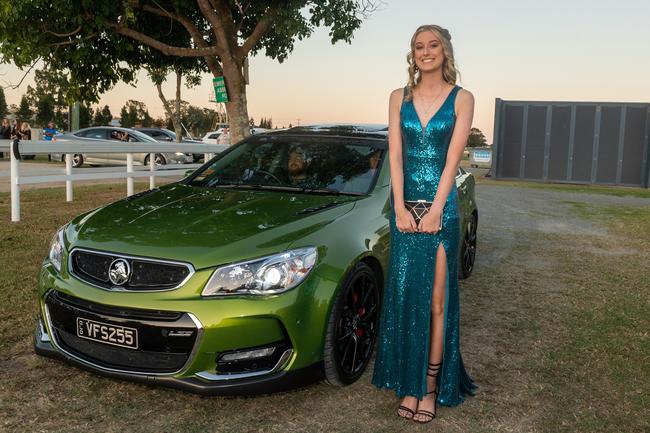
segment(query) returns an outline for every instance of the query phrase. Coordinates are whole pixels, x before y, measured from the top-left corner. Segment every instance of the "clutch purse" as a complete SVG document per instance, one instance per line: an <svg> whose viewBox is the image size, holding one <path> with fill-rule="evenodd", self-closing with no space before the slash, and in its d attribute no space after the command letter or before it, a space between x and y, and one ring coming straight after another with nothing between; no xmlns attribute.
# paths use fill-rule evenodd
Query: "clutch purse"
<svg viewBox="0 0 650 433"><path fill-rule="evenodd" d="M428 212L433 202L422 200L417 200L413 201L409 200L405 200L404 203L406 209L410 212L418 226L421 220ZM441 213L440 226L439 226L442 231L442 215Z"/></svg>

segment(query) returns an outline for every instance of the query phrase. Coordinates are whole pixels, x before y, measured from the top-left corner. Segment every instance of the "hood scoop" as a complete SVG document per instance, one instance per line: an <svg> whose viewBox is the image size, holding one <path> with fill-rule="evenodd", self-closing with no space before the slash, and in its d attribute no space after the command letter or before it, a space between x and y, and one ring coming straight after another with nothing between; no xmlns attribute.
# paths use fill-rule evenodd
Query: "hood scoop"
<svg viewBox="0 0 650 433"><path fill-rule="evenodd" d="M330 208L335 207L339 205L344 203L345 202L337 201L333 201L316 206L310 207L297 212L298 215L301 215L314 213Z"/></svg>

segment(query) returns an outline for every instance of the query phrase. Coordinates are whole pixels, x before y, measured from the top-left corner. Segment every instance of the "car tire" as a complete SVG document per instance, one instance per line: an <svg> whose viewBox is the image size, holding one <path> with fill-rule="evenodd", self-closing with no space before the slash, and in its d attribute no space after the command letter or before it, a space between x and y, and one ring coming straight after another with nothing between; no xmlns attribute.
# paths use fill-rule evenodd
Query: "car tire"
<svg viewBox="0 0 650 433"><path fill-rule="evenodd" d="M478 217L476 212L473 212L468 223L465 228L461 248L459 263L460 261L459 278L464 279L469 277L473 271L476 255L477 233Z"/></svg>
<svg viewBox="0 0 650 433"><path fill-rule="evenodd" d="M155 165L158 166L166 165L167 163L165 157L161 154L155 154L154 161ZM149 160L150 156L148 155L147 155L144 160L144 166L148 166L149 164Z"/></svg>
<svg viewBox="0 0 650 433"><path fill-rule="evenodd" d="M72 160L72 166L76 168L82 167L84 163L84 158L82 154L74 154Z"/></svg>
<svg viewBox="0 0 650 433"><path fill-rule="evenodd" d="M364 262L359 262L347 276L336 297L328 321L323 355L324 365L325 381L331 385L338 386L348 385L356 381L364 372L370 360L373 351L379 324L379 311L381 303L381 292L378 279L372 268Z"/></svg>

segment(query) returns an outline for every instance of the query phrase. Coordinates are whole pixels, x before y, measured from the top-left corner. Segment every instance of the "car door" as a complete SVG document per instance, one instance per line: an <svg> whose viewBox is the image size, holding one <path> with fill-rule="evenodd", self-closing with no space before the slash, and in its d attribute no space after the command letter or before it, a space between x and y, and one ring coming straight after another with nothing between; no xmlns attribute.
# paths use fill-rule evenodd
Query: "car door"
<svg viewBox="0 0 650 433"><path fill-rule="evenodd" d="M83 139L94 140L107 140L107 128L91 128L84 130L76 132L74 135ZM105 160L110 155L106 153L92 153L90 154L84 154L84 159L89 162L96 162L100 160Z"/></svg>

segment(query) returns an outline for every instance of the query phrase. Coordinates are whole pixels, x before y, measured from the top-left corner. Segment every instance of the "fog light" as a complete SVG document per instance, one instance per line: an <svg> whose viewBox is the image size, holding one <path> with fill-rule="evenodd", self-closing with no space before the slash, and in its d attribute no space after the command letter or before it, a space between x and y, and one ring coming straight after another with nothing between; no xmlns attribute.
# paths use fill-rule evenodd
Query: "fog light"
<svg viewBox="0 0 650 433"><path fill-rule="evenodd" d="M276 347L268 347L266 348L257 349L242 351L234 352L222 355L219 359L220 362L230 362L243 360L260 358L265 357L272 355Z"/></svg>

